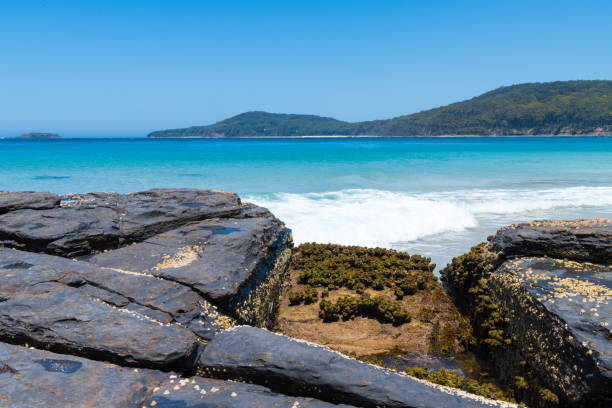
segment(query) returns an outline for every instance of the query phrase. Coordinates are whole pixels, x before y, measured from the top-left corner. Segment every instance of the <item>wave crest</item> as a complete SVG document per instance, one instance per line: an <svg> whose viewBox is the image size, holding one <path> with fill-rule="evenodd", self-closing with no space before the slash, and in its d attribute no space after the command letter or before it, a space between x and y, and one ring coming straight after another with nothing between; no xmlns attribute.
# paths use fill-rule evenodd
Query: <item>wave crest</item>
<svg viewBox="0 0 612 408"><path fill-rule="evenodd" d="M480 218L522 214L521 218L533 212L535 216L542 216L544 211L561 208L598 207L612 206L612 187L570 187L561 189L533 190L464 190L448 192L419 194L367 189L355 189L332 192L296 194L292 193L255 194L245 196L246 200L268 208L292 229L296 244L304 242L331 242L340 244L390 247L395 243L415 240L432 235L448 232L458 232L478 226Z"/></svg>

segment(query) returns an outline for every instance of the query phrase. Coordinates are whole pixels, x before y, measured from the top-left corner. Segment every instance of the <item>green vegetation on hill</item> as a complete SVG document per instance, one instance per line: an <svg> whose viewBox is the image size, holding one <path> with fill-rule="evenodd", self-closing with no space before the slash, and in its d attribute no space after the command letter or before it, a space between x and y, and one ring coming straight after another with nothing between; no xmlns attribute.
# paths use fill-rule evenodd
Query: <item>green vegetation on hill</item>
<svg viewBox="0 0 612 408"><path fill-rule="evenodd" d="M148 135L152 138L165 137L242 137L265 136L292 136L315 135L341 135L352 134L352 124L331 118L309 115L287 114L277 114L257 111L240 114L209 126L197 126L181 129L175 129L153 132Z"/></svg>
<svg viewBox="0 0 612 408"><path fill-rule="evenodd" d="M590 81L563 81L514 85L497 89L468 100L392 119L353 123L312 115L277 114L262 112L248 112L211 125L151 132L148 137L232 137L277 136L342 135L405 136L478 135L612 135L612 81L594 80Z"/></svg>
<svg viewBox="0 0 612 408"><path fill-rule="evenodd" d="M469 100L422 112L385 121L378 127L379 133L384 135L403 134L441 135L448 134L499 135L530 134L539 135L576 134L612 132L612 81L567 81L563 82L523 84L500 88Z"/></svg>

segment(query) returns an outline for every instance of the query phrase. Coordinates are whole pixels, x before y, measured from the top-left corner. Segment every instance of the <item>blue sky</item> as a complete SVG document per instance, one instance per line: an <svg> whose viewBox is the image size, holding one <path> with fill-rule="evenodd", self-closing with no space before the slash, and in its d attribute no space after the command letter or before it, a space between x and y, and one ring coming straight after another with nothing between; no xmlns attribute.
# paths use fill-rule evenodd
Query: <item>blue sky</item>
<svg viewBox="0 0 612 408"><path fill-rule="evenodd" d="M0 1L0 136L13 136L26 131L55 131L67 136L142 136L153 130L211 123L248 110L317 114L352 121L386 118L426 109L465 99L504 85L526 82L578 79L612 79L612 2L606 1L272 1Z"/></svg>

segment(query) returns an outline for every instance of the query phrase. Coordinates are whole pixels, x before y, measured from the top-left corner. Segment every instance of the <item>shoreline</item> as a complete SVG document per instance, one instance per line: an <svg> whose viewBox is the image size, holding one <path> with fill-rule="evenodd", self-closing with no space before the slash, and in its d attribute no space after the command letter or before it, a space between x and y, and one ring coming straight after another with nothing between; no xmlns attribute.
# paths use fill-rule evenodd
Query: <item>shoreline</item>
<svg viewBox="0 0 612 408"><path fill-rule="evenodd" d="M0 140L11 141L52 141L81 140L85 139L90 140L106 140L110 139L115 140L125 139L134 140L165 140L188 139L204 139L227 140L238 139L242 140L249 139L459 139L463 138L467 139L471 138L486 139L506 139L549 138L573 138L577 139L596 138L612 138L612 135L455 135L433 136L387 136L365 135L320 135L298 136L250 136L228 137L195 136L177 137L158 137L136 136L119 136L115 137L111 136L93 137L64 137L57 139L22 139L11 137L0 137Z"/></svg>
<svg viewBox="0 0 612 408"><path fill-rule="evenodd" d="M225 137L200 136L152 137L144 137L147 139L318 139L335 138L333 139L350 138L358 139L365 138L379 138L377 139L390 138L396 139L403 138L425 138L429 139L452 138L555 138L559 137L566 138L594 138L598 137L605 138L612 137L612 134L608 135L457 135L423 136L397 136L357 135L319 135L297 136L247 136Z"/></svg>

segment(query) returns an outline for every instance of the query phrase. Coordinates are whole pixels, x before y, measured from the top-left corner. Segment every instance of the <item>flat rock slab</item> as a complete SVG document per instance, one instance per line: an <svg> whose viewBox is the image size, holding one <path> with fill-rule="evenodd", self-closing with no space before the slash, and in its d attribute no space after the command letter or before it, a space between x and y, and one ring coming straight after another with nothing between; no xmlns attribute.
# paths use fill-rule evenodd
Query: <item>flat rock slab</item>
<svg viewBox="0 0 612 408"><path fill-rule="evenodd" d="M595 406L610 406L612 396L612 267L546 258L518 258L506 262L489 277L490 286L499 305L509 312L509 332L513 334L518 351L546 385L580 406L591 404Z"/></svg>
<svg viewBox="0 0 612 408"><path fill-rule="evenodd" d="M59 206L61 198L57 195L46 192L22 191L13 192L5 191L0 191L0 214L23 209L35 209L37 210L54 208Z"/></svg>
<svg viewBox="0 0 612 408"><path fill-rule="evenodd" d="M199 348L199 344L195 335L187 329L178 325L163 324L141 314L118 308L101 301L78 289L51 279L45 275L29 269L10 268L3 270L0 276L0 339L7 342L21 344L26 343L55 351L130 365L168 369L189 370L194 366Z"/></svg>
<svg viewBox="0 0 612 408"><path fill-rule="evenodd" d="M179 282L195 289L216 304L230 310L263 280L280 252L290 244L290 233L280 221L266 210L251 217L217 218L189 224L149 238L143 242L93 256L87 261L97 265L151 275L168 280Z"/></svg>
<svg viewBox="0 0 612 408"><path fill-rule="evenodd" d="M94 251L117 248L128 243L142 240L152 235L168 230L185 223L215 217L222 217L237 214L241 211L241 203L238 196L231 193L208 190L178 189L157 189L121 195L114 193L93 193L63 196L59 205L49 209L20 209L0 215L0 239L3 245L36 252L43 252L68 257L90 254Z"/></svg>
<svg viewBox="0 0 612 408"><path fill-rule="evenodd" d="M498 254L502 259L514 256L543 256L605 264L612 264L612 220L598 219L587 219L583 220L557 221L538 221L513 225L499 229L491 241L489 247L491 251Z"/></svg>
<svg viewBox="0 0 612 408"><path fill-rule="evenodd" d="M131 408L141 407L143 399L168 375L151 370L127 368L77 357L57 354L51 352L0 343L0 407L11 407L46 408L50 407L75 408L103 407L112 408Z"/></svg>
<svg viewBox="0 0 612 408"><path fill-rule="evenodd" d="M241 209L241 200L236 194L215 190L183 189L154 189L119 196L120 226L121 236L132 241L139 241L152 235L165 231L185 223L216 217L224 217L238 214Z"/></svg>
<svg viewBox="0 0 612 408"><path fill-rule="evenodd" d="M0 271L28 269L44 276L49 280L56 281L75 288L112 306L139 313L164 323L172 323L177 322L191 330L204 340L208 340L218 333L233 325L233 319L220 313L217 308L204 299L197 293L185 285L148 275L101 267L84 262L43 254L39 254L0 247Z"/></svg>
<svg viewBox="0 0 612 408"><path fill-rule="evenodd" d="M335 407L350 408L346 405L335 405L310 398L292 397L272 392L267 388L258 385L196 377L189 379L173 379L167 380L159 386L153 394L148 397L144 403L145 407L168 408L186 407L191 408L229 408L246 407L269 408L331 408Z"/></svg>
<svg viewBox="0 0 612 408"><path fill-rule="evenodd" d="M203 375L245 380L270 387L274 391L295 395L309 396L334 403L344 403L364 407L472 407L515 406L507 403L491 400L446 387L439 386L389 371L345 357L324 347L296 340L261 329L247 326L240 326L226 331L216 336L205 348L199 360Z"/></svg>
<svg viewBox="0 0 612 408"><path fill-rule="evenodd" d="M127 368L74 356L0 343L0 407L15 407L44 408L53 407L72 408L107 407L112 408L161 407L203 408L240 407L283 408L297 407L308 408L330 408L339 406L309 398L291 397L275 393L262 386L196 377L190 378L181 378L172 373L164 373L155 370Z"/></svg>

